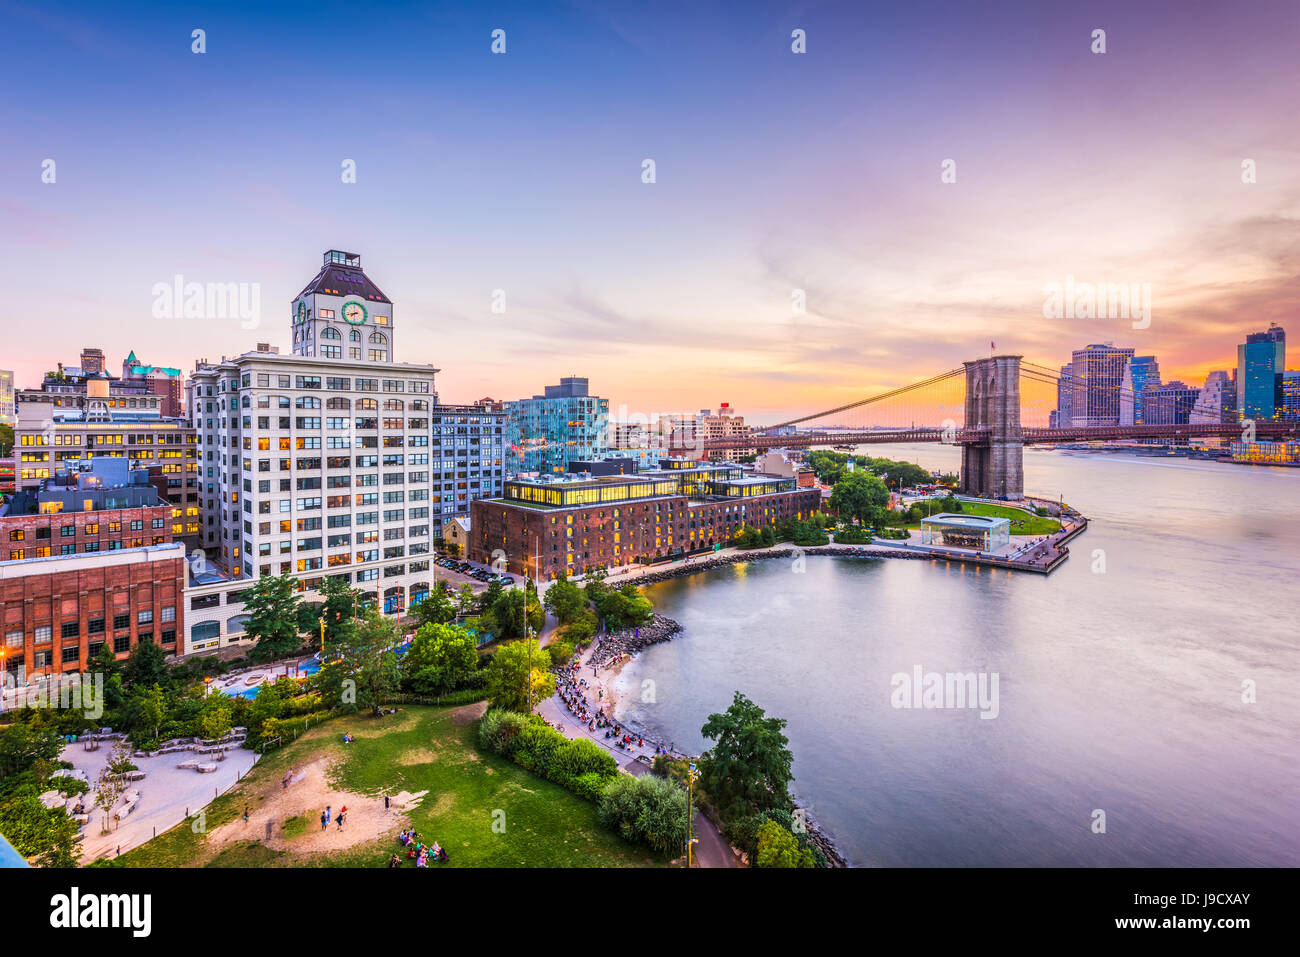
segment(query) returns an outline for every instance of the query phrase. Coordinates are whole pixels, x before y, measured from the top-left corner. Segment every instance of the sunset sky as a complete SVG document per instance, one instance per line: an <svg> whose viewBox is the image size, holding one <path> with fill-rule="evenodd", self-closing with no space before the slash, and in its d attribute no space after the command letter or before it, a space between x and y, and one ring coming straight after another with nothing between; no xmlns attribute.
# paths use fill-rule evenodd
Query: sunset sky
<svg viewBox="0 0 1300 957"><path fill-rule="evenodd" d="M731 404L759 421L833 406L957 366L990 346L1054 367L1087 342L1110 341L1159 356L1163 376L1200 384L1208 370L1231 367L1243 336L1276 321L1300 338L1300 5L1293 0L1052 3L437 3L99 4L0 0L4 81L0 105L0 245L11 288L0 363L25 387L87 345L103 348L114 371L131 348L145 361L185 368L268 341L289 351L289 301L317 271L324 249L350 249L394 303L398 360L437 364L443 401L527 397L563 375L584 375L611 404L647 413ZM237 319L155 320L151 287L181 274L187 281L260 283L261 327L244 330ZM1151 326L1136 331L1127 320L1044 319L1045 285L1075 281L1151 284ZM490 53L494 28L506 30L507 54ZM791 53L793 29L806 30L807 54ZM1093 29L1106 30L1106 54L1090 52ZM340 182L343 160L356 160L357 183ZM191 53L193 29L205 29L207 53ZM792 312L792 290L806 290L807 314ZM943 160L956 160L957 182L941 183ZM1257 183L1242 183L1242 160L1255 160ZM493 289L505 290L505 315L491 313ZM41 182L43 160L56 161L56 183ZM655 160L657 183L641 182L645 158Z"/></svg>

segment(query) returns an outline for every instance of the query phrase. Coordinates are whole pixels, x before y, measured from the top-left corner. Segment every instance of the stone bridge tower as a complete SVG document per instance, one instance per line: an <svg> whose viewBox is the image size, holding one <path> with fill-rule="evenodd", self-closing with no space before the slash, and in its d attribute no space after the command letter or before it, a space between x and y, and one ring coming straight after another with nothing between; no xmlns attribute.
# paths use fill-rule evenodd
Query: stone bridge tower
<svg viewBox="0 0 1300 957"><path fill-rule="evenodd" d="M987 438L963 444L961 471L961 491L973 496L1018 500L1023 498L1023 441L1019 385L1021 355L1003 355L964 363L966 373L965 428L988 430Z"/></svg>

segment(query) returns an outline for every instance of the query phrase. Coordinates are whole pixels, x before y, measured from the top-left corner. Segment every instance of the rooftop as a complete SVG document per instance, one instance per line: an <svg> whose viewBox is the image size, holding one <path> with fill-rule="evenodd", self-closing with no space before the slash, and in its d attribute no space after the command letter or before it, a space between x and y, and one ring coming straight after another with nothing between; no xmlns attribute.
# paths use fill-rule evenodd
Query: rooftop
<svg viewBox="0 0 1300 957"><path fill-rule="evenodd" d="M922 523L974 529L988 529L1010 524L1007 518L992 516L981 516L958 513L941 513L922 519Z"/></svg>

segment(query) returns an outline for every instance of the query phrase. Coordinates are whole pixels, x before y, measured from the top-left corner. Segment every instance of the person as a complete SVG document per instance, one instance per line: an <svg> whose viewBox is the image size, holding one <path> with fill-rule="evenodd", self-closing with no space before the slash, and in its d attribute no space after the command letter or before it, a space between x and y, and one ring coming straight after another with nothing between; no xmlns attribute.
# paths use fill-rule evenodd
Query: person
<svg viewBox="0 0 1300 957"><path fill-rule="evenodd" d="M323 811L320 816L321 828L323 832L326 829L328 824L328 817L327 813Z"/></svg>
<svg viewBox="0 0 1300 957"><path fill-rule="evenodd" d="M246 806L243 813L242 818L245 826L247 826L249 819L249 810L247 806Z"/></svg>
<svg viewBox="0 0 1300 957"><path fill-rule="evenodd" d="M400 867L401 863L399 856L394 852L389 862L389 868L396 868Z"/></svg>
<svg viewBox="0 0 1300 957"><path fill-rule="evenodd" d="M389 796L385 793L384 800L384 805L386 812L390 807L390 801Z"/></svg>

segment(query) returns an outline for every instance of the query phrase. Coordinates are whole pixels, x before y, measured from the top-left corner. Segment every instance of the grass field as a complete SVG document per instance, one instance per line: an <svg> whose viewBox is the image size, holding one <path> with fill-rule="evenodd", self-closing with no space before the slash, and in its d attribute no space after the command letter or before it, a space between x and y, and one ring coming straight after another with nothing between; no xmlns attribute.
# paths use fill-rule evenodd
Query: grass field
<svg viewBox="0 0 1300 957"><path fill-rule="evenodd" d="M1000 517L1009 519L1011 523L1010 532L1011 536L1031 536L1050 535L1060 530L1060 522L1054 518L1038 516L1017 507L978 503L962 502L962 514L978 516ZM905 526L910 529L919 529L922 525L918 522Z"/></svg>
<svg viewBox="0 0 1300 957"><path fill-rule="evenodd" d="M432 867L490 867L655 866L664 863L644 849L628 843L601 825L593 805L495 755L480 752L474 744L475 722L468 718L473 708L410 707L383 719L356 717L335 719L317 727L282 749L270 752L235 788L209 805L202 834L185 823L119 858L123 865L143 867L385 866L391 854L400 850L394 835L409 823L415 825L423 840L434 840L449 850L450 862ZM320 829L317 794L337 795L341 791L360 820L345 836ZM309 780L282 790L285 772L305 767L323 768L321 791L299 790L301 807L288 808L295 788L307 788ZM382 792L424 794L405 815L382 811ZM275 839L266 845L259 839L266 819L274 819ZM345 729L355 736L351 744L341 743ZM250 808L250 825L240 821L244 808ZM503 833L494 833L494 822L504 822ZM338 849L319 849L337 839Z"/></svg>

